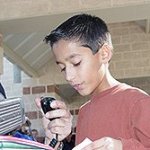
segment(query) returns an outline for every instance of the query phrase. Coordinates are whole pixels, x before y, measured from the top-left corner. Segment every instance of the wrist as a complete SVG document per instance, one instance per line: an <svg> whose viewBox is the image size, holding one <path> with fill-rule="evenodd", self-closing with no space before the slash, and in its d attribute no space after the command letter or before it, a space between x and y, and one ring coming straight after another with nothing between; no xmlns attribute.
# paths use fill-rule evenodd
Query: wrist
<svg viewBox="0 0 150 150"><path fill-rule="evenodd" d="M49 145L49 144L51 140L50 138L46 137L45 138L44 144Z"/></svg>
<svg viewBox="0 0 150 150"><path fill-rule="evenodd" d="M57 149L55 150L62 150L64 145L63 146L63 142L58 142L55 148Z"/></svg>

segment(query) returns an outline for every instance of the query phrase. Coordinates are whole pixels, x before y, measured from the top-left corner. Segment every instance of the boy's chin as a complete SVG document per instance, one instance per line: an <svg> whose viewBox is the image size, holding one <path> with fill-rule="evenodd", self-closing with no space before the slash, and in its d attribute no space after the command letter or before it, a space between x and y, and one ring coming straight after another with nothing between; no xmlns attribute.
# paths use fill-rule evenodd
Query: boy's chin
<svg viewBox="0 0 150 150"><path fill-rule="evenodd" d="M90 94L90 92L84 91L78 91L78 93L82 96L89 96Z"/></svg>

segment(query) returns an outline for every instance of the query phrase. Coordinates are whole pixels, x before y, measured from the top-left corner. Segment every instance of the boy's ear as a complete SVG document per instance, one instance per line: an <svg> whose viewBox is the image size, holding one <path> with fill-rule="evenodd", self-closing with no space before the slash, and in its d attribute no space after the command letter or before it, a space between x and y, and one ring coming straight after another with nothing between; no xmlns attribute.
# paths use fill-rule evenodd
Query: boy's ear
<svg viewBox="0 0 150 150"><path fill-rule="evenodd" d="M110 60L112 56L112 50L108 44L104 44L99 51L100 55L101 55L101 59L102 63L108 63Z"/></svg>

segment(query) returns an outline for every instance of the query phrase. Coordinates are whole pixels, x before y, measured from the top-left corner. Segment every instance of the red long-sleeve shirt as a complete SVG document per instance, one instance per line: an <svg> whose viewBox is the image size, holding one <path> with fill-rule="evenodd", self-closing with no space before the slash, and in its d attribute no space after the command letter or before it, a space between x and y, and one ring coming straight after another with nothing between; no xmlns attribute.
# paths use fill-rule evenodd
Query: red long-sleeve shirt
<svg viewBox="0 0 150 150"><path fill-rule="evenodd" d="M150 150L150 96L144 92L138 89L125 84L119 84L119 85L104 91L93 97L89 102L82 106L79 112L77 127L76 143L78 144L84 140L87 137L93 141L99 139L103 137L111 137L117 139L121 139L123 146L123 150Z"/></svg>

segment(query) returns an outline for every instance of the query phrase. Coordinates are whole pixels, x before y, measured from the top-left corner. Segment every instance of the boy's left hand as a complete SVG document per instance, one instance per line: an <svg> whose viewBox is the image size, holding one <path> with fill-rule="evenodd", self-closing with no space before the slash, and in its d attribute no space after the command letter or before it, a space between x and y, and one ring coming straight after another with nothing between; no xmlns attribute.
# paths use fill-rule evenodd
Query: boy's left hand
<svg viewBox="0 0 150 150"><path fill-rule="evenodd" d="M93 142L82 149L83 150L122 150L122 144L120 140L117 140L109 137L106 137L102 138Z"/></svg>

